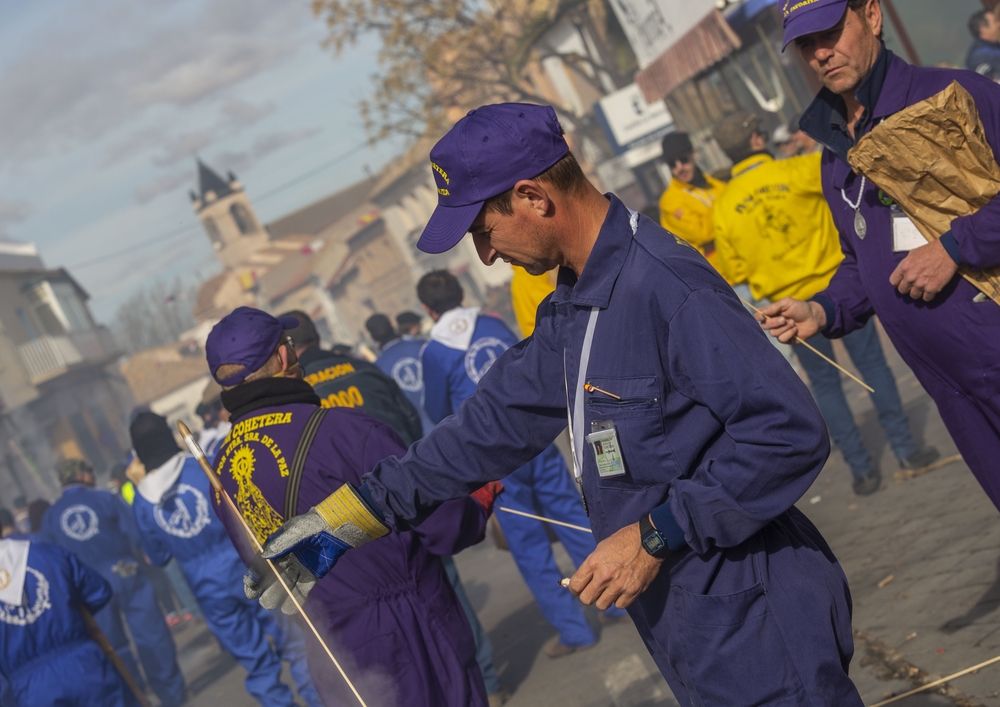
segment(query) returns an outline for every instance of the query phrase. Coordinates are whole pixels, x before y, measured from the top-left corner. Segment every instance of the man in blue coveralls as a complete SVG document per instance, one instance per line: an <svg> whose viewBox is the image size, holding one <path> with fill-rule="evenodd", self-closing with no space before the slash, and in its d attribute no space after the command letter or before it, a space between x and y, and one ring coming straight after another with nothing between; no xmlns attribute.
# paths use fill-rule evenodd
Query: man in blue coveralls
<svg viewBox="0 0 1000 707"><path fill-rule="evenodd" d="M288 661L300 695L313 707L321 705L310 678L305 655L305 642L300 630L283 615L270 613L247 598L238 586L245 569L222 524L210 509L211 485L196 459L179 448L165 418L150 412L142 412L135 417L130 427L132 445L148 473L140 482L134 504L136 523L143 548L153 565L164 566L172 557L177 559L186 580L197 599L209 628L223 646L247 671L245 682L248 693L267 707L290 707L296 704L291 689L281 682L282 658ZM269 634L275 639L275 649L268 641Z"/></svg>
<svg viewBox="0 0 1000 707"><path fill-rule="evenodd" d="M445 270L425 274L418 283L417 294L425 310L435 323L421 357L425 386L425 409L432 420L438 422L455 413L463 401L475 393L478 383L496 360L519 340L499 318L480 314L478 307L462 308L464 293L457 279ZM560 634L543 648L549 658L558 658L595 645L597 638L578 605L559 585L561 573L555 561L547 531L542 522L499 511L496 516L515 562L545 617ZM553 444L538 456L505 478L501 506L586 527L589 523L562 455ZM581 565L596 547L592 536L554 524L553 529L576 565ZM600 617L602 622L612 622L625 614L622 610L612 607Z"/></svg>
<svg viewBox="0 0 1000 707"><path fill-rule="evenodd" d="M1000 86L973 72L911 66L887 49L881 39L883 18L878 0L819 0L811 4L790 5L785 15L785 43L794 45L825 86L801 118L801 129L825 146L822 159L823 189L839 232L844 258L828 287L807 301L784 299L764 308L764 327L783 341L816 335L838 338L859 330L876 314L896 349L935 403L960 453L995 506L1000 507L1000 394L1000 309L957 273L960 265L979 271L1000 266L1000 197L995 197L975 213L952 220L951 229L932 243L897 242L894 232L902 214L898 206L866 178L853 172L847 161L847 152L877 124L907 107L934 96L956 81L971 95L994 159L1000 159Z"/></svg>
<svg viewBox="0 0 1000 707"><path fill-rule="evenodd" d="M157 603L152 585L139 568L135 553L138 549L138 540L132 511L121 498L107 491L94 488L94 476L91 467L81 459L67 459L59 464L58 472L63 488L62 496L53 503L44 516L42 533L44 538L74 553L86 564L98 572L111 584L114 594L112 600L94 617L119 653L128 670L138 681L141 675L128 643L122 622L123 613L148 682L165 707L176 707L185 701L185 684L176 660L175 644Z"/></svg>
<svg viewBox="0 0 1000 707"><path fill-rule="evenodd" d="M4 580L0 589L0 703L6 707L36 707L51 705L63 707L123 707L134 704L134 698L107 657L89 635L79 606L95 614L112 599L112 587L97 572L83 564L75 555L55 545L31 540L19 534L0 541L0 575Z"/></svg>
<svg viewBox="0 0 1000 707"><path fill-rule="evenodd" d="M440 202L418 244L426 252L442 252L456 245L469 230L484 263L503 259L538 274L560 265L557 290L540 306L534 335L505 351L479 381L478 390L402 458L385 458L359 484L342 486L328 500L351 505L352 513L320 528L310 513L289 520L265 546L264 555L279 558L282 574L294 583L327 573L345 551L389 531L416 527L444 499L462 496L486 480L503 478L544 451L570 420L575 461L598 546L572 577L568 589L588 605L625 607L681 706L861 707L862 702L847 672L853 649L850 597L846 578L821 534L794 505L817 477L830 452L826 426L807 388L768 341L730 288L699 252L589 183L567 146L552 107L503 103L471 111L430 152Z"/></svg>

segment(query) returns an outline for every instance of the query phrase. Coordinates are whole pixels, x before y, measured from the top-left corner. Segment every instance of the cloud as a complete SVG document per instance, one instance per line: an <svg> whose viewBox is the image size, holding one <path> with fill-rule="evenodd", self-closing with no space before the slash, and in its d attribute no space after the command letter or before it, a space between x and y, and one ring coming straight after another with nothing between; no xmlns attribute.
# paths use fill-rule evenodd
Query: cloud
<svg viewBox="0 0 1000 707"><path fill-rule="evenodd" d="M140 204L145 204L161 194L173 191L179 187L185 185L191 185L194 181L193 172L190 168L183 171L160 176L145 184L136 189L134 195L135 200Z"/></svg>
<svg viewBox="0 0 1000 707"><path fill-rule="evenodd" d="M196 131L180 134L163 142L163 150L151 160L156 166L167 167L182 161L190 161L202 150L217 141L231 137L239 131L256 123L275 110L274 102L255 104L229 97L223 101L218 121L212 126Z"/></svg>
<svg viewBox="0 0 1000 707"><path fill-rule="evenodd" d="M255 163L274 152L300 141L313 137L322 131L318 126L290 131L278 131L257 137L249 149L244 151L229 151L221 153L212 158L212 162L221 169L237 172L245 171Z"/></svg>
<svg viewBox="0 0 1000 707"><path fill-rule="evenodd" d="M110 0L110 6L93 13L89 1L72 5L34 42L0 68L0 160L16 163L102 137L135 121L153 108L185 109L196 103L217 97L245 80L286 62L304 43L303 33L317 30L305 2L275 3L270 0L212 0L189 7L186 13L134 12L127 0ZM259 119L261 109L230 101L222 104L226 120ZM108 42L107 23L118 25L122 39ZM113 145L112 154L122 154L128 140Z"/></svg>
<svg viewBox="0 0 1000 707"><path fill-rule="evenodd" d="M0 237L7 236L7 227L13 224L21 223L28 218L32 211L30 206L27 202L21 201L12 201L0 199Z"/></svg>

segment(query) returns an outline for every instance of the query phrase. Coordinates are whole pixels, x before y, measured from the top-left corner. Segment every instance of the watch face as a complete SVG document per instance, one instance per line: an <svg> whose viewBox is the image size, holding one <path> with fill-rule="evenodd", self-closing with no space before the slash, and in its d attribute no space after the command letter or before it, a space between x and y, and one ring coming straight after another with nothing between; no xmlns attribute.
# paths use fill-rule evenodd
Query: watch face
<svg viewBox="0 0 1000 707"><path fill-rule="evenodd" d="M648 553L653 554L658 552L664 548L664 542L657 534L653 534L643 539L643 544Z"/></svg>

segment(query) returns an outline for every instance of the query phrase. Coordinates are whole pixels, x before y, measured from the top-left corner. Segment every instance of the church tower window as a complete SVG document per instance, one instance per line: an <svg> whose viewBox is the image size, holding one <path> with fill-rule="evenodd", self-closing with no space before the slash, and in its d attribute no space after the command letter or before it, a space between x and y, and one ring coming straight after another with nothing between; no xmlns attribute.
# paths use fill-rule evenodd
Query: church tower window
<svg viewBox="0 0 1000 707"><path fill-rule="evenodd" d="M247 208L242 203L233 203L230 208L230 213L241 234L246 235L256 231L256 225L253 217Z"/></svg>

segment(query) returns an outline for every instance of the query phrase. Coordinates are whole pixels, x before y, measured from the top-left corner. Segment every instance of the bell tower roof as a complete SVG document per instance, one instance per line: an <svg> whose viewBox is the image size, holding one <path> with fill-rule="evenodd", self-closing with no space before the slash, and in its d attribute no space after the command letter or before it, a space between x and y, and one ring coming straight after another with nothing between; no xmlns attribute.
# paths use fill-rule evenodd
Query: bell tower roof
<svg viewBox="0 0 1000 707"><path fill-rule="evenodd" d="M231 185L199 159L197 159L200 200L205 203L219 199L234 192L234 190ZM214 193L214 198L210 199L206 197L210 191Z"/></svg>

